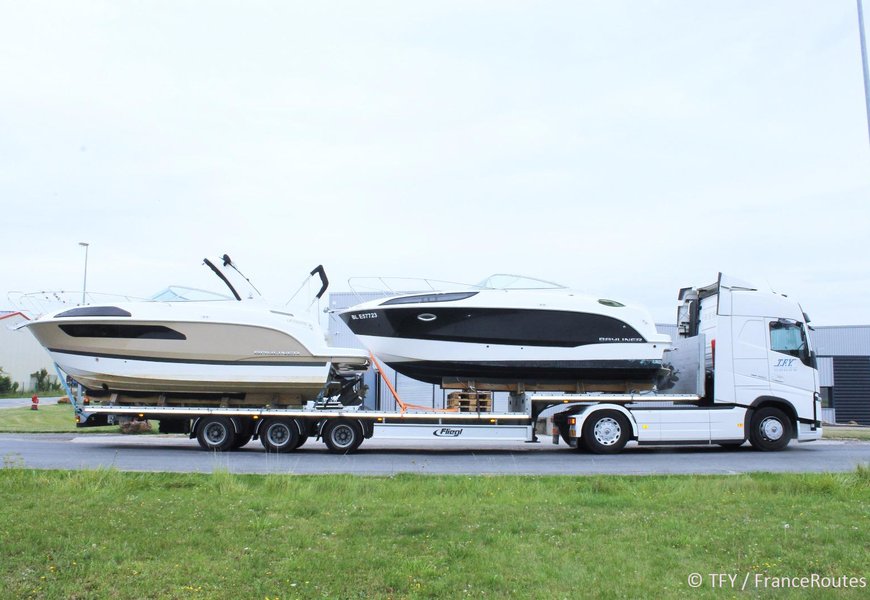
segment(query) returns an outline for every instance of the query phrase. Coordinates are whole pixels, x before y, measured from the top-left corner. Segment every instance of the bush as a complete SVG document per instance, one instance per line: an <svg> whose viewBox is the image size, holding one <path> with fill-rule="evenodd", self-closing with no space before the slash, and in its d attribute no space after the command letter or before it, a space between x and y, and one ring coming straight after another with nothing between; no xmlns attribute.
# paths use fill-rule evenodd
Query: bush
<svg viewBox="0 0 870 600"><path fill-rule="evenodd" d="M11 378L7 375L6 375L4 370L0 366L0 394L6 394L17 393L19 386L18 382L13 382Z"/></svg>
<svg viewBox="0 0 870 600"><path fill-rule="evenodd" d="M51 392L61 392L61 385L57 382L52 382L50 378L47 370L44 368L30 375L35 381L35 386L34 391L38 393Z"/></svg>

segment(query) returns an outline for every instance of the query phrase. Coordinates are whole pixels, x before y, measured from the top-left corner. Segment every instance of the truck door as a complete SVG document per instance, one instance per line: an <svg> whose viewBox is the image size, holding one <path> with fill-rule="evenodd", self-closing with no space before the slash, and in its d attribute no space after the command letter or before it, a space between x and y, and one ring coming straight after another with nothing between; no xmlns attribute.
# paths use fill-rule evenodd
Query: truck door
<svg viewBox="0 0 870 600"><path fill-rule="evenodd" d="M770 394L769 354L765 319L758 317L736 317L732 318L733 338L733 360L735 395L735 403L749 406L757 397Z"/></svg>
<svg viewBox="0 0 870 600"><path fill-rule="evenodd" d="M770 345L769 362L772 395L789 400L797 407L805 405L807 398L812 398L817 386L816 375L804 324L799 321L779 318L781 319L767 319Z"/></svg>

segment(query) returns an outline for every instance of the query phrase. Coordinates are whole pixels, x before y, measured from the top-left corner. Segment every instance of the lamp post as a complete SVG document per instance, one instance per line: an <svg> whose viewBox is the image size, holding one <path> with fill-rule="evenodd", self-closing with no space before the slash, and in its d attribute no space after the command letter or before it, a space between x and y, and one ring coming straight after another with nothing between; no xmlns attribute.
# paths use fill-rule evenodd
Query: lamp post
<svg viewBox="0 0 870 600"><path fill-rule="evenodd" d="M83 242L79 242L79 245L85 248L84 276L82 296L82 305L86 305L86 296L87 276L88 254L89 243Z"/></svg>

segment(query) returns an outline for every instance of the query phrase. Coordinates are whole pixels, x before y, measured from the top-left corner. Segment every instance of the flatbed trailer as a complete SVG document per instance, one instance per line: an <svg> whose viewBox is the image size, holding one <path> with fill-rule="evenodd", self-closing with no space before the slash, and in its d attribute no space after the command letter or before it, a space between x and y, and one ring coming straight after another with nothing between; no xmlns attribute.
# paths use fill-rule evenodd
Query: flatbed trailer
<svg viewBox="0 0 870 600"><path fill-rule="evenodd" d="M207 450L227 452L258 438L268 452L293 452L312 437L323 440L331 451L343 453L355 451L365 439L421 439L537 442L540 423L550 423L554 441L564 440L568 446L597 453L618 453L630 440L642 444L716 444L734 447L748 441L759 450L781 450L792 440L809 441L821 438L821 404L815 360L806 331L809 320L796 302L780 295L764 292L721 275L715 285L681 290L678 323L680 335L666 355L669 376L654 390L619 393L604 391L530 393L516 388L510 394L507 411L442 409L405 405L384 377L402 410L396 411L372 411L360 406L346 406L328 399L307 402L304 406L230 406L227 399L187 406L136 403L136 398L114 395L98 403L89 402L81 385L68 390L79 427L99 426L127 420L158 420L161 433L186 433Z"/></svg>

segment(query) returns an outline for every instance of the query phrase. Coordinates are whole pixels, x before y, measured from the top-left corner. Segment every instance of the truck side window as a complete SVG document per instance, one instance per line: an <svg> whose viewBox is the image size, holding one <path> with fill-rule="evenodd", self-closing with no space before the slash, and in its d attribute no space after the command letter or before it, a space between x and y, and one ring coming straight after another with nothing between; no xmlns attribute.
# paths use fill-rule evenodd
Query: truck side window
<svg viewBox="0 0 870 600"><path fill-rule="evenodd" d="M770 331L771 351L783 353L794 357L800 359L803 364L810 366L810 354L804 329L801 323L785 319L781 319L770 323Z"/></svg>

